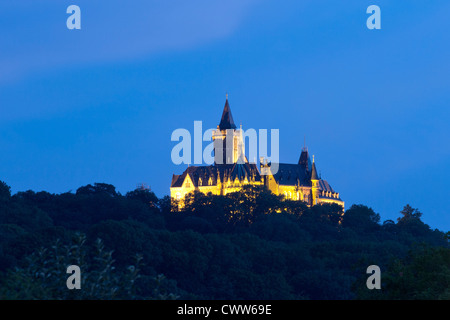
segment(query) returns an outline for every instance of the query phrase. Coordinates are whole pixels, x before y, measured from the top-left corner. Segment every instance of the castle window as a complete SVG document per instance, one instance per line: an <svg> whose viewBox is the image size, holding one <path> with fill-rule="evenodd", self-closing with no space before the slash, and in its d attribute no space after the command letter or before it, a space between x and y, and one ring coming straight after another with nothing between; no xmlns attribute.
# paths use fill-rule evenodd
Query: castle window
<svg viewBox="0 0 450 320"><path fill-rule="evenodd" d="M289 193L289 198L292 199L292 194L290 190Z"/></svg>
<svg viewBox="0 0 450 320"><path fill-rule="evenodd" d="M186 181L185 186L187 188L189 188L191 186L189 181Z"/></svg>
<svg viewBox="0 0 450 320"><path fill-rule="evenodd" d="M212 186L213 182L211 176L208 181L208 185L211 186Z"/></svg>
<svg viewBox="0 0 450 320"><path fill-rule="evenodd" d="M181 198L181 194L178 192L177 191L175 198L177 199L175 200L180 200Z"/></svg>

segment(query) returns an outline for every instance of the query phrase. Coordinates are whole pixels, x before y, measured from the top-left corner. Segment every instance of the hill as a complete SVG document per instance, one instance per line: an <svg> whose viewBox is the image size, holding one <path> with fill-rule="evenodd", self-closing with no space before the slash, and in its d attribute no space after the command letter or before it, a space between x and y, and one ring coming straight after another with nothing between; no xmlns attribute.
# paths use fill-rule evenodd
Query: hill
<svg viewBox="0 0 450 320"><path fill-rule="evenodd" d="M187 198L180 211L168 196L158 199L151 191L137 189L122 196L112 185L101 183L81 187L74 193L51 194L47 192L25 191L12 195L6 183L0 181L0 299L319 299L450 299L450 263L449 233L432 229L421 221L422 212L406 204L396 221L380 221L380 215L365 205L354 205L344 212L335 204L310 207L295 201L286 201L262 187L247 186L242 192L221 196L194 194ZM82 280L82 290L68 290L66 267L72 264L80 265ZM368 265L378 265L381 270L382 290L369 290L366 286Z"/></svg>

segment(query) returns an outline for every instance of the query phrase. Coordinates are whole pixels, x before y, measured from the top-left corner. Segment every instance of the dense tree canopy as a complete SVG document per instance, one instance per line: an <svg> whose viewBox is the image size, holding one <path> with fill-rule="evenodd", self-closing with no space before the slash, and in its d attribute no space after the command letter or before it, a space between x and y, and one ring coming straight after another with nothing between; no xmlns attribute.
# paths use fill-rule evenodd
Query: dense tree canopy
<svg viewBox="0 0 450 320"><path fill-rule="evenodd" d="M308 299L448 299L450 293L439 282L448 283L450 275L449 264L449 235L441 231L432 229L420 220L423 213L407 204L401 211L398 221L380 221L380 215L365 205L353 205L344 212L338 205L318 205L310 208L300 202L284 200L263 187L248 186L242 192L221 196L192 193L181 203L174 203L168 196L159 199L148 189L137 189L122 195L112 185L101 183L80 187L75 193L52 194L45 192L26 191L12 195L8 184L0 182L0 299ZM66 287L66 266L74 261L81 264L83 288L79 293L69 291ZM382 290L368 290L365 284L367 266L377 264L382 270Z"/></svg>

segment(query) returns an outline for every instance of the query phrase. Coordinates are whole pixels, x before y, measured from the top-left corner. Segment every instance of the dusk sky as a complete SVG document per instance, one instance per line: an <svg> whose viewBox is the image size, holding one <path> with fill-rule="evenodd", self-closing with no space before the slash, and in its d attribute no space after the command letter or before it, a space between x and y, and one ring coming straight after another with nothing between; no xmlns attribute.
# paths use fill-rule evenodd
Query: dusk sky
<svg viewBox="0 0 450 320"><path fill-rule="evenodd" d="M97 181L112 184L123 194L136 188L139 183L148 184L159 198L169 194L172 174L181 174L187 165L174 165L171 160L172 132L181 127L193 132L194 121L203 121L204 130L218 126L227 93L234 120L245 129L280 129L280 162L297 163L305 138L310 154L314 154L318 171L342 197L348 209L352 204L365 204L381 214L381 221L399 218L399 212L407 203L423 212L422 220L433 228L450 231L450 31L450 2L446 0L421 1L348 0L344 1L320 0L271 1L267 0L181 1L14 0L0 2L0 179L11 186L13 193L28 190L63 193ZM370 30L366 27L367 7L374 4L381 8L381 30ZM81 8L81 30L68 30L66 8L73 3Z"/></svg>

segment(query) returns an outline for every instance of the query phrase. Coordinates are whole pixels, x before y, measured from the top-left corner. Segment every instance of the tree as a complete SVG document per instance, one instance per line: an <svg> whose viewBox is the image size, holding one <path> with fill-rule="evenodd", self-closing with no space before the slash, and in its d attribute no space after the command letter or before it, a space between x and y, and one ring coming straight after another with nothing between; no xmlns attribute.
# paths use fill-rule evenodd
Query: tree
<svg viewBox="0 0 450 320"><path fill-rule="evenodd" d="M0 180L0 202L2 201L6 201L10 199L11 197L11 190L10 186L9 186L4 182Z"/></svg>
<svg viewBox="0 0 450 320"><path fill-rule="evenodd" d="M408 203L400 212L402 215L403 216L399 218L396 220L400 223L401 223L413 220L414 219L419 221L422 215L422 214L418 209L414 208L412 208Z"/></svg>
<svg viewBox="0 0 450 320"><path fill-rule="evenodd" d="M363 299L381 299L394 300L398 299L405 300L450 300L450 249L442 247L416 246L409 253L407 257L393 261L383 274L381 280L382 286L381 290L366 290L364 286L358 285L358 298Z"/></svg>
<svg viewBox="0 0 450 320"><path fill-rule="evenodd" d="M94 183L93 187L90 183L86 186L81 187L77 189L76 194L79 195L84 194L88 195L97 194L103 194L112 197L118 196L118 194L116 191L114 186L110 184L102 183Z"/></svg>
<svg viewBox="0 0 450 320"><path fill-rule="evenodd" d="M156 207L158 200L157 196L151 191L147 189L138 188L134 190L126 193L126 198L131 199L138 200L150 206L151 207Z"/></svg>
<svg viewBox="0 0 450 320"><path fill-rule="evenodd" d="M178 297L173 294L167 294L159 291L160 283L166 280L162 274L154 278L154 288L147 288L147 292L151 292L150 296L140 296L136 290L136 282L140 277L140 268L142 264L142 256L136 255L134 263L123 270L117 270L114 266L115 261L112 257L113 252L105 249L102 240L96 239L92 253L86 244L86 236L78 233L71 244L65 245L58 241L49 248L41 248L26 258L26 262L24 266L9 271L0 287L0 299L28 300L32 299L47 300L66 300L79 299L83 300L90 299L98 300L125 299L174 299ZM66 286L66 281L69 276L66 271L69 265L78 265L81 271L81 290L69 290Z"/></svg>
<svg viewBox="0 0 450 320"><path fill-rule="evenodd" d="M353 204L351 208L346 211L343 217L342 226L350 228L357 232L363 232L374 231L379 227L380 215L376 213L370 208L364 205L357 205Z"/></svg>

